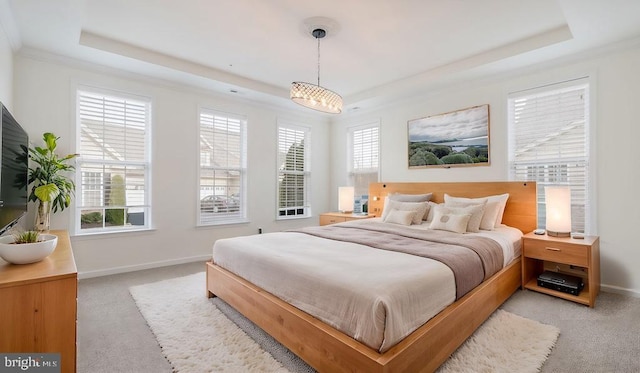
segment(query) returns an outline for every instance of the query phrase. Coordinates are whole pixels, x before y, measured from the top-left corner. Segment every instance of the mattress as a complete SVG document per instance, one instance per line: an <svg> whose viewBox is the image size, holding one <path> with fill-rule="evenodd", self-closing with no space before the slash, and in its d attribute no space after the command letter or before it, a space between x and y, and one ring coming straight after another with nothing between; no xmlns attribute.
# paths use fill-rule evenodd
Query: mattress
<svg viewBox="0 0 640 373"><path fill-rule="evenodd" d="M446 265L437 260L396 251L382 249L356 243L323 238L300 232L275 232L266 234L217 240L213 248L213 260L216 264L245 279L379 352L384 352L429 320L456 299L456 281L453 271ZM505 266L519 255L520 230L500 226L497 230L464 235L476 235L493 239L502 248ZM350 222L341 224L367 224L365 219L356 223ZM425 226L414 226L413 230L427 229ZM367 219L373 222L379 219Z"/></svg>

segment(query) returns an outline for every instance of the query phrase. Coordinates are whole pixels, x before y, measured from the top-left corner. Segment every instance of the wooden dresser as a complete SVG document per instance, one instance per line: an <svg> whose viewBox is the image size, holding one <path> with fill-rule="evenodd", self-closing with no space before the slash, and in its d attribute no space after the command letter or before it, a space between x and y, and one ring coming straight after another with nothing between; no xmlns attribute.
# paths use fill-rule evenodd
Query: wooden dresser
<svg viewBox="0 0 640 373"><path fill-rule="evenodd" d="M77 305L77 270L68 233L64 231L52 231L48 232L58 236L58 244L53 253L41 262L19 265L9 264L0 258L0 352L9 353L61 353L61 372L76 372L76 327Z"/></svg>

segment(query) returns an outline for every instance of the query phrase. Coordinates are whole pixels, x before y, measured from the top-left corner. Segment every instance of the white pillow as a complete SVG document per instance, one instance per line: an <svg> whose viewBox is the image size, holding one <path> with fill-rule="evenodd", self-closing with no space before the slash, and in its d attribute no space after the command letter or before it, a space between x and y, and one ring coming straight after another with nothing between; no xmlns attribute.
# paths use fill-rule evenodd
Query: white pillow
<svg viewBox="0 0 640 373"><path fill-rule="evenodd" d="M416 211L416 214L413 219L413 224L420 224L424 216L427 214L428 206L427 202L400 202L392 200L385 196L385 206L383 210L382 216L382 220L384 221L388 213L393 210Z"/></svg>
<svg viewBox="0 0 640 373"><path fill-rule="evenodd" d="M417 213L416 211L391 210L383 221L389 223L399 224L407 226L412 224L414 218Z"/></svg>
<svg viewBox="0 0 640 373"><path fill-rule="evenodd" d="M383 212L387 209L388 205L388 201L392 200L400 202L426 202L430 200L432 196L432 193L420 194L407 194L393 193L385 197L383 208ZM426 220L428 211L424 214L423 220Z"/></svg>
<svg viewBox="0 0 640 373"><path fill-rule="evenodd" d="M465 207L475 205L480 205L484 204L484 210L480 224L479 229L484 230L492 230L495 228L497 217L499 212L500 206L498 202L487 202L483 199L484 203L468 203L456 201L456 200L445 203L445 207Z"/></svg>
<svg viewBox="0 0 640 373"><path fill-rule="evenodd" d="M435 210L437 206L444 206L443 202L439 204L434 202L429 201L428 203L427 201L429 208L427 214L427 216L425 220L430 223L433 219Z"/></svg>
<svg viewBox="0 0 640 373"><path fill-rule="evenodd" d="M504 212L509 195L508 193L504 193L506 194L488 196L480 198L475 198L453 197L446 194L444 196L445 203L454 201L463 202L467 202L467 203L480 200L485 199L489 202L497 202L499 207L497 208L499 209L494 226L497 226L501 224Z"/></svg>
<svg viewBox="0 0 640 373"><path fill-rule="evenodd" d="M471 215L466 230L468 232L472 232L476 233L480 231L479 230L480 224L482 220L484 209L484 205L471 205L464 207L454 207L438 206L436 210L440 210L443 214L453 214L464 215L468 214ZM434 217L435 220L435 214Z"/></svg>
<svg viewBox="0 0 640 373"><path fill-rule="evenodd" d="M458 214L445 213L440 209L436 209L433 219L430 225L430 229L444 230L459 233L463 233L466 231L468 223L471 217L471 214L457 215Z"/></svg>
<svg viewBox="0 0 640 373"><path fill-rule="evenodd" d="M467 206L469 205L476 204L485 204L488 202L488 198L469 198L457 197L453 197L445 193L444 198L444 203L445 205L449 205L454 203L459 204L463 204Z"/></svg>
<svg viewBox="0 0 640 373"><path fill-rule="evenodd" d="M396 193L388 195L388 196L390 200L393 200L401 202L425 202L430 201L431 197L432 197L432 193L420 194L405 194Z"/></svg>
<svg viewBox="0 0 640 373"><path fill-rule="evenodd" d="M481 224L480 225L480 229L485 230L492 230L495 228L498 217L500 213L504 210L504 206L501 206L500 202L496 201L488 202L485 206L484 213Z"/></svg>
<svg viewBox="0 0 640 373"><path fill-rule="evenodd" d="M496 226L501 224L503 218L504 212L509 195L510 194L506 193L505 194L490 196L488 198L488 202L497 202L499 206L499 210L498 215L496 219Z"/></svg>

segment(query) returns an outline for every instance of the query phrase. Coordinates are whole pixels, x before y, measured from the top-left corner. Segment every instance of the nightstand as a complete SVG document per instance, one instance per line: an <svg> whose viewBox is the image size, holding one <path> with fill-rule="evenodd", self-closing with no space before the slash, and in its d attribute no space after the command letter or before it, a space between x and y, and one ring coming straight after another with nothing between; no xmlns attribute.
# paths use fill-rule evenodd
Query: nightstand
<svg viewBox="0 0 640 373"><path fill-rule="evenodd" d="M376 217L373 215L359 215L350 213L330 212L321 214L320 215L319 222L321 226L333 224L353 220L366 219Z"/></svg>
<svg viewBox="0 0 640 373"><path fill-rule="evenodd" d="M600 269L599 236L587 236L583 239L563 238L529 233L523 236L522 244L522 287L531 290L551 295L593 307L600 288ZM577 296L537 286L537 276L545 270L557 271L582 278L585 285L583 290Z"/></svg>

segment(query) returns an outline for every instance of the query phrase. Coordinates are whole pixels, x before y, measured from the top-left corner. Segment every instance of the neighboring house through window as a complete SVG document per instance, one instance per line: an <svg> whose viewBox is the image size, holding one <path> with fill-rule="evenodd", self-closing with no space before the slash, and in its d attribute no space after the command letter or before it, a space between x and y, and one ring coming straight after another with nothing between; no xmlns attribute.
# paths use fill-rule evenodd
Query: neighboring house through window
<svg viewBox="0 0 640 373"><path fill-rule="evenodd" d="M310 175L309 160L310 128L302 126L293 125L279 122L278 127L277 139L278 157L277 216L278 219L301 217L307 217L311 215L308 193Z"/></svg>
<svg viewBox="0 0 640 373"><path fill-rule="evenodd" d="M147 98L106 91L88 87L82 87L77 90L77 147L79 155L76 170L76 203L75 226L76 234L107 232L150 228L151 222L150 187L149 177L150 167L150 156L151 100Z"/></svg>
<svg viewBox="0 0 640 373"><path fill-rule="evenodd" d="M572 231L589 233L590 229L589 219L592 200L589 195L591 191L589 170L590 158L589 101L589 89L588 78L579 80L511 94L508 99L510 145L509 143L510 166L510 175L513 180L536 181L538 189L538 227L545 228L546 214L544 186L569 186L571 191Z"/></svg>
<svg viewBox="0 0 640 373"><path fill-rule="evenodd" d="M354 193L357 202L354 207L356 212L363 212L363 204L368 203L368 197L369 183L378 182L379 174L379 122L362 125L348 128L348 181L349 185L354 186Z"/></svg>
<svg viewBox="0 0 640 373"><path fill-rule="evenodd" d="M199 192L198 225L213 225L246 222L246 176L247 172L246 159L246 141L247 121L244 116L220 112L201 108L199 124Z"/></svg>

